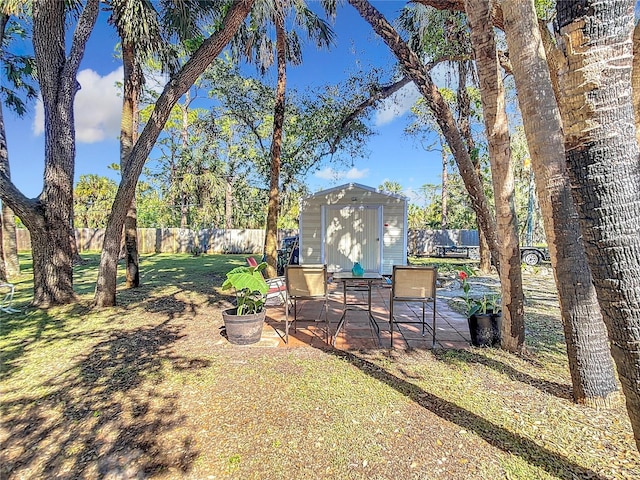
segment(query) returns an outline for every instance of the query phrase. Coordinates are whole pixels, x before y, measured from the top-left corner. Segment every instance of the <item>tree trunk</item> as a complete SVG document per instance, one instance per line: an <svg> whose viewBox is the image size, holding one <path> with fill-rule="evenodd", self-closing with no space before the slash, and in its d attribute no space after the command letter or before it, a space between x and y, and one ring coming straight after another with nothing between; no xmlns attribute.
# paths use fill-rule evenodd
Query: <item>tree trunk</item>
<svg viewBox="0 0 640 480"><path fill-rule="evenodd" d="M39 307L45 308L55 305L67 304L77 300L73 289L73 281L72 258L69 237L69 232L67 228L51 228L51 220L45 215L45 228L30 228L34 276L34 299L33 304ZM51 259L57 257L61 260L59 264L52 262Z"/></svg>
<svg viewBox="0 0 640 480"><path fill-rule="evenodd" d="M226 46L248 14L255 0L238 0L232 4L218 31L204 41L176 75L168 82L156 103L150 118L132 149L128 162L129 168L126 175L123 175L117 192L106 229L94 299L95 306L115 306L116 292L117 262L124 219L135 193L135 188L145 162L157 139L173 107L179 99Z"/></svg>
<svg viewBox="0 0 640 480"><path fill-rule="evenodd" d="M77 241L75 235L75 227L74 229L75 216L72 214L72 218L68 233L68 239L70 246L71 251L72 265L80 265L84 263L82 258L79 253Z"/></svg>
<svg viewBox="0 0 640 480"><path fill-rule="evenodd" d="M45 184L41 197L44 209L44 226L31 230L34 272L34 304L45 307L51 305L67 303L74 298L72 268L72 252L69 237L69 229L72 222L74 165L75 161L75 134L73 116L73 100L78 89L77 82L59 77L65 63L65 52L61 45L56 46L50 45L64 37L64 27L60 33L52 30L64 22L64 7L52 8L44 2L35 2L34 7L34 33L33 38L45 113L48 120L45 124Z"/></svg>
<svg viewBox="0 0 640 480"><path fill-rule="evenodd" d="M129 208L125 217L124 230L125 258L125 268L126 288L136 288L140 286L139 255L137 245L137 202L134 194Z"/></svg>
<svg viewBox="0 0 640 480"><path fill-rule="evenodd" d="M636 444L640 449L640 314L640 201L638 195L640 188L640 154L636 136L631 84L632 62L632 37L635 0L622 0L606 2L583 0L579 2L557 2L558 43L565 57L565 63L559 71L561 110L565 135L565 146L568 170L583 236L583 242L604 321L607 326L611 349L625 396Z"/></svg>
<svg viewBox="0 0 640 480"><path fill-rule="evenodd" d="M12 249L11 245L4 246L12 242L16 247L15 226L15 219L12 210L2 202L2 216L0 219L0 282L7 282L7 270L11 271L17 265L17 273L20 273L20 264L18 261L18 251L15 247L15 262L10 254L5 254L7 247ZM7 148L7 137L4 128L4 118L2 112L2 102L0 102L0 167L7 178L11 178L9 167L9 152ZM0 13L0 41L4 41L4 32L10 16ZM10 221L13 226L13 237L5 239L8 236L6 228L3 228L3 223L9 223Z"/></svg>
<svg viewBox="0 0 640 480"><path fill-rule="evenodd" d="M566 168L561 120L555 97L539 30L533 1L503 0L503 9L505 29L525 132L529 146L539 202L543 215L546 236L557 288L575 402L592 406L607 406L618 397L618 389L604 325L581 238L581 233L575 206L571 197L569 181L565 174Z"/></svg>
<svg viewBox="0 0 640 480"><path fill-rule="evenodd" d="M448 227L448 204L447 206L448 198L448 158L445 146L445 142L441 135L440 137L439 135L441 147L442 165L441 200L441 229L446 230Z"/></svg>
<svg viewBox="0 0 640 480"><path fill-rule="evenodd" d="M2 113L2 106L0 101L0 179L5 178L9 179L9 171L8 152L4 125ZM2 217L0 217L0 281L7 282L7 274L3 246L4 230L2 225L4 221ZM3 196L2 206L4 209L4 198Z"/></svg>
<svg viewBox="0 0 640 480"><path fill-rule="evenodd" d="M610 405L617 397L618 388L604 325L581 238L581 231L566 172L562 127L535 13L533 1L524 6L517 0L504 0L503 7L505 30L510 51L514 53L511 58L525 130L530 149L539 202L542 210L547 241L557 287L575 401L592 406Z"/></svg>
<svg viewBox="0 0 640 480"><path fill-rule="evenodd" d="M229 229L233 228L233 176L225 176L226 183L225 194L225 228Z"/></svg>
<svg viewBox="0 0 640 480"><path fill-rule="evenodd" d="M448 105L433 82L429 73L418 57L406 44L385 18L366 0L349 0L349 2L372 27L375 32L382 38L391 50L423 96L449 145L470 198L480 226L485 232L493 255L497 260L499 252L497 240L495 234L496 226L480 181L475 173L473 164L457 125Z"/></svg>
<svg viewBox="0 0 640 480"><path fill-rule="evenodd" d="M492 255L485 234L478 224L479 240L479 271L484 274L490 274L492 265L491 260Z"/></svg>
<svg viewBox="0 0 640 480"><path fill-rule="evenodd" d="M514 181L507 116L505 106L505 97L490 11L490 0L466 0L465 4L479 79L484 122L489 148L489 153L495 197L497 228L497 234L500 244L499 270L500 274L502 303L502 347L507 350L516 352L524 349L525 338L524 319L524 303L517 221L514 203Z"/></svg>
<svg viewBox="0 0 640 480"><path fill-rule="evenodd" d="M5 269L5 281L9 277L17 276L20 272L17 245L15 220L15 216L13 212L7 204L3 201L2 206L2 222L3 226L2 233L0 240L3 250L3 255L0 255L0 261ZM6 140L6 135L4 126L2 106L0 102L0 164L4 174L10 180L10 170L8 158L8 150Z"/></svg>
<svg viewBox="0 0 640 480"><path fill-rule="evenodd" d="M268 265L267 276L272 277L277 276L277 248L278 244L277 227L279 204L279 185L282 137L285 113L286 77L286 35L284 27L284 17L281 7L280 0L276 0L275 24L276 36L277 66L277 82L275 98L273 135L271 146L270 182L265 242L265 252Z"/></svg>
<svg viewBox="0 0 640 480"><path fill-rule="evenodd" d="M16 232L15 216L12 210L4 203L2 205L2 219L3 227L2 238L3 248L7 274L10 278L19 275L20 269L18 256Z"/></svg>
<svg viewBox="0 0 640 480"><path fill-rule="evenodd" d="M4 227L0 230L0 280L7 281L7 276L11 277L19 274L20 270L17 247L15 220L15 216L12 210L2 201L2 217L0 225ZM2 101L0 104L0 157L2 157L0 164L6 177L10 179L10 168L8 158L8 149L6 141L6 134L4 125ZM6 25L9 19L8 14L0 13L0 41L4 41Z"/></svg>
<svg viewBox="0 0 640 480"><path fill-rule="evenodd" d="M135 46L131 43L123 41L122 46L123 67L124 73L123 102L120 141L120 155L121 171L125 173L128 169L127 160L137 137L138 123L138 109L144 78L142 70L136 58ZM137 243L137 218L136 199L134 194L125 218L124 233L126 276L126 288L140 287L139 258Z"/></svg>
<svg viewBox="0 0 640 480"><path fill-rule="evenodd" d="M0 240L0 282L7 282L7 278L3 248L2 243ZM2 219L0 219L0 239L2 235L3 234Z"/></svg>
<svg viewBox="0 0 640 480"><path fill-rule="evenodd" d="M179 105L182 116L182 127L181 134L182 140L180 160L180 167L181 177L180 188L181 210L181 214L180 229L187 229L189 225L188 212L189 208L188 207L189 200L184 181L186 170L189 166L186 160L186 153L189 147L189 137L188 133L189 121L188 117L191 100L190 91L185 92L185 100L184 105Z"/></svg>
<svg viewBox="0 0 640 480"><path fill-rule="evenodd" d="M640 143L640 20L634 28L633 41L633 56L632 79L632 83L633 95L632 100L634 107L636 130L636 139L639 145Z"/></svg>

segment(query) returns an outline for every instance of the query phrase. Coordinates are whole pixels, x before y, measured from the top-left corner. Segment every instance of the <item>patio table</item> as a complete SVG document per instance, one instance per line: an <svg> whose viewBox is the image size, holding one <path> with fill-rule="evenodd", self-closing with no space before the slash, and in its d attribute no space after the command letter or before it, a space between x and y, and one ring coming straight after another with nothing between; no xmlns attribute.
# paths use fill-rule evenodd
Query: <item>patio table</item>
<svg viewBox="0 0 640 480"><path fill-rule="evenodd" d="M343 289L343 312L336 329L333 340L333 346L335 346L338 334L346 321L346 313L350 310L362 310L366 307L369 322L375 331L379 345L381 341L380 336L380 330L371 312L371 290L373 282L378 282L382 280L382 275L378 273L364 273L363 275L357 276L350 272L338 272L333 274L333 280L341 282ZM349 302L347 296L347 291L367 291L367 303Z"/></svg>

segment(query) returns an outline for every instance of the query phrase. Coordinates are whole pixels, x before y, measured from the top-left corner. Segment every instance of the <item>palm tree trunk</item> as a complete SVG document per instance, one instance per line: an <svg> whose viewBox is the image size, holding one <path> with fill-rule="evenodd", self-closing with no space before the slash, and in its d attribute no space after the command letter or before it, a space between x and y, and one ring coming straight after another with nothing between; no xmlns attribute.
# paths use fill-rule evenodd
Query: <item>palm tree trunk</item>
<svg viewBox="0 0 640 480"><path fill-rule="evenodd" d="M230 175L225 177L225 215L225 222L224 224L226 229L230 229L233 228L233 181L234 177Z"/></svg>
<svg viewBox="0 0 640 480"><path fill-rule="evenodd" d="M633 99L636 129L636 138L639 145L640 143L640 20L634 28L633 41L633 62L632 77Z"/></svg>
<svg viewBox="0 0 640 480"><path fill-rule="evenodd" d="M16 217L11 209L4 201L2 204L2 238L0 239L4 253L4 262L6 269L6 273L10 278L20 274L20 263L18 260L18 245L16 237ZM2 118L2 108L0 105L0 128L2 131L3 145L7 145L4 141L4 122ZM9 171L9 163L7 159L6 165L7 177L11 178ZM5 146L0 153L1 156L8 152Z"/></svg>
<svg viewBox="0 0 640 480"><path fill-rule="evenodd" d="M122 173L128 170L127 160L137 138L138 122L138 107L144 78L142 70L136 59L134 44L127 42L123 42L122 49L124 75L123 102L120 142L120 159ZM137 244L137 213L135 194L126 215L124 227L124 238L126 266L126 288L140 287L139 258Z"/></svg>
<svg viewBox="0 0 640 480"><path fill-rule="evenodd" d="M445 142L441 135L439 137L441 146L442 170L441 195L441 229L445 231L448 227L448 158L445 146Z"/></svg>
<svg viewBox="0 0 640 480"><path fill-rule="evenodd" d="M4 257L3 246L1 240L0 243L0 282L7 282L7 277ZM0 220L0 238L2 238L3 230L1 218Z"/></svg>
<svg viewBox="0 0 640 480"><path fill-rule="evenodd" d="M17 247L15 227L15 217L13 211L2 201L2 212L0 220L0 281L7 282L7 276L17 275L19 272L19 265L17 253ZM10 180L10 170L8 156L8 149L6 141L6 134L4 124L2 102L0 102L0 169L5 176ZM0 12L0 41L4 41L5 28L10 17L5 14ZM12 232L7 231L12 228Z"/></svg>
<svg viewBox="0 0 640 480"><path fill-rule="evenodd" d="M505 106L505 97L490 11L490 0L466 0L465 4L480 84L480 89L485 127L489 148L489 153L495 197L497 228L497 235L501 245L499 263L502 303L502 348L511 351L521 351L524 347L525 338L524 319L524 303L517 221L514 203L514 181L507 116Z"/></svg>
<svg viewBox="0 0 640 480"><path fill-rule="evenodd" d="M640 203L638 195L640 188L640 152L636 138L631 82L633 51L632 38L635 0L608 1L584 0L579 2L558 2L556 7L560 48L564 54L565 62L559 73L561 111L565 136L565 146L568 170L583 236L583 242L604 321L607 327L612 354L624 392L636 443L640 449L640 320Z"/></svg>
<svg viewBox="0 0 640 480"><path fill-rule="evenodd" d="M557 288L566 342L569 368L571 373L574 401L592 406L606 406L616 400L618 388L605 330L583 245L576 209L571 196L569 181L565 174L566 166L561 122L539 30L533 1L504 0L502 5L505 29L522 116L532 162L540 206L543 214L544 226Z"/></svg>
<svg viewBox="0 0 640 480"><path fill-rule="evenodd" d="M10 210L4 199L2 202L2 214L0 217L0 281L6 282L8 279L7 270L7 263L11 262L6 258L10 256L4 253L4 246L11 241L6 232L6 228L5 223L12 221L15 229L15 220L8 220L10 218L4 215L5 209ZM8 154L8 149L6 141L6 134L4 126L3 113L2 106L0 102L0 180L10 180L10 170ZM17 243L15 240L15 230L14 231L14 241L16 244L16 261L17 259Z"/></svg>
<svg viewBox="0 0 640 480"><path fill-rule="evenodd" d="M418 57L407 45L389 22L366 0L349 0L349 2L372 27L375 32L385 41L425 99L428 106L432 112L451 150L468 193L481 228L485 233L494 258L498 259L499 249L495 233L496 229L495 221L489 209L482 185L475 173L473 163L449 106L443 98L427 70Z"/></svg>
<svg viewBox="0 0 640 480"><path fill-rule="evenodd" d="M274 112L274 119L273 136L271 147L270 183L265 243L266 260L268 264L267 273L269 277L277 277L277 227L279 204L279 183L281 159L281 149L285 110L286 78L286 36L284 26L284 14L279 0L277 0L275 17L277 64L277 81Z"/></svg>
<svg viewBox="0 0 640 480"><path fill-rule="evenodd" d="M180 229L185 229L189 226L188 210L189 196L187 190L187 186L185 182L185 175L190 166L186 159L186 153L189 147L189 136L188 132L189 124L189 108L191 101L190 91L188 89L185 95L185 100L183 105L179 104L182 116L182 125L181 136L182 142L181 146L180 165L181 178L180 187L181 216L180 225Z"/></svg>

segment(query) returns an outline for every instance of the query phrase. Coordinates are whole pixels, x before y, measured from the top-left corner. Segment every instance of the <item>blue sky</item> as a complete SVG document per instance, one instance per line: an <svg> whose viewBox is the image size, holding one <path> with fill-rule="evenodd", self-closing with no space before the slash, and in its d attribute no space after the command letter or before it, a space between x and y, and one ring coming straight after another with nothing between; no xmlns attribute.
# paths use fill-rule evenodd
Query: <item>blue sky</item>
<svg viewBox="0 0 640 480"><path fill-rule="evenodd" d="M121 103L115 83L123 77L120 62L113 54L117 37L112 27L106 25L106 15L102 12L91 38L77 78L82 87L76 97L75 110L77 142L76 179L82 174L94 173L118 178L107 166L112 163L119 163L119 149L117 137L119 130ZM309 176L307 182L313 191L351 182L376 187L386 180L399 182L410 196L425 183L440 183L440 154L425 152L416 141L404 135L403 129L407 121L406 110L418 96L414 86L404 88L396 102L388 102L377 110L373 117L373 127L377 134L369 139L366 148L368 155L364 158L354 158L352 169L342 167L338 170L326 168ZM288 68L288 85L301 91L314 85L339 82L357 69L357 65L386 67L391 73L395 64L394 57L386 46L373 32L352 7L345 5L339 9L334 28L337 35L336 45L330 51L319 51L311 44L303 52L304 61L302 65ZM34 104L28 113L21 119L5 108L5 122L12 179L19 189L29 197L36 197L42 189L44 146L42 130L42 109ZM391 21L406 2L400 1L372 2ZM267 73L266 80L275 83L274 71Z"/></svg>

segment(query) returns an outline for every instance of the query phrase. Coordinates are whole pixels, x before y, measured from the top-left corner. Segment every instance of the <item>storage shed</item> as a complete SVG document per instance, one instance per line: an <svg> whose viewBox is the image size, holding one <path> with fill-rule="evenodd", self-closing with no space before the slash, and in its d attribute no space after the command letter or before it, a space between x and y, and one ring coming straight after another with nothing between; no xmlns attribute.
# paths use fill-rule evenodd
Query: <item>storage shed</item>
<svg viewBox="0 0 640 480"><path fill-rule="evenodd" d="M407 265L407 200L405 196L378 191L371 187L352 183L321 191L302 200L300 214L300 264L327 264L329 272L350 271L355 262L359 262L366 271L390 275L394 265Z"/></svg>

